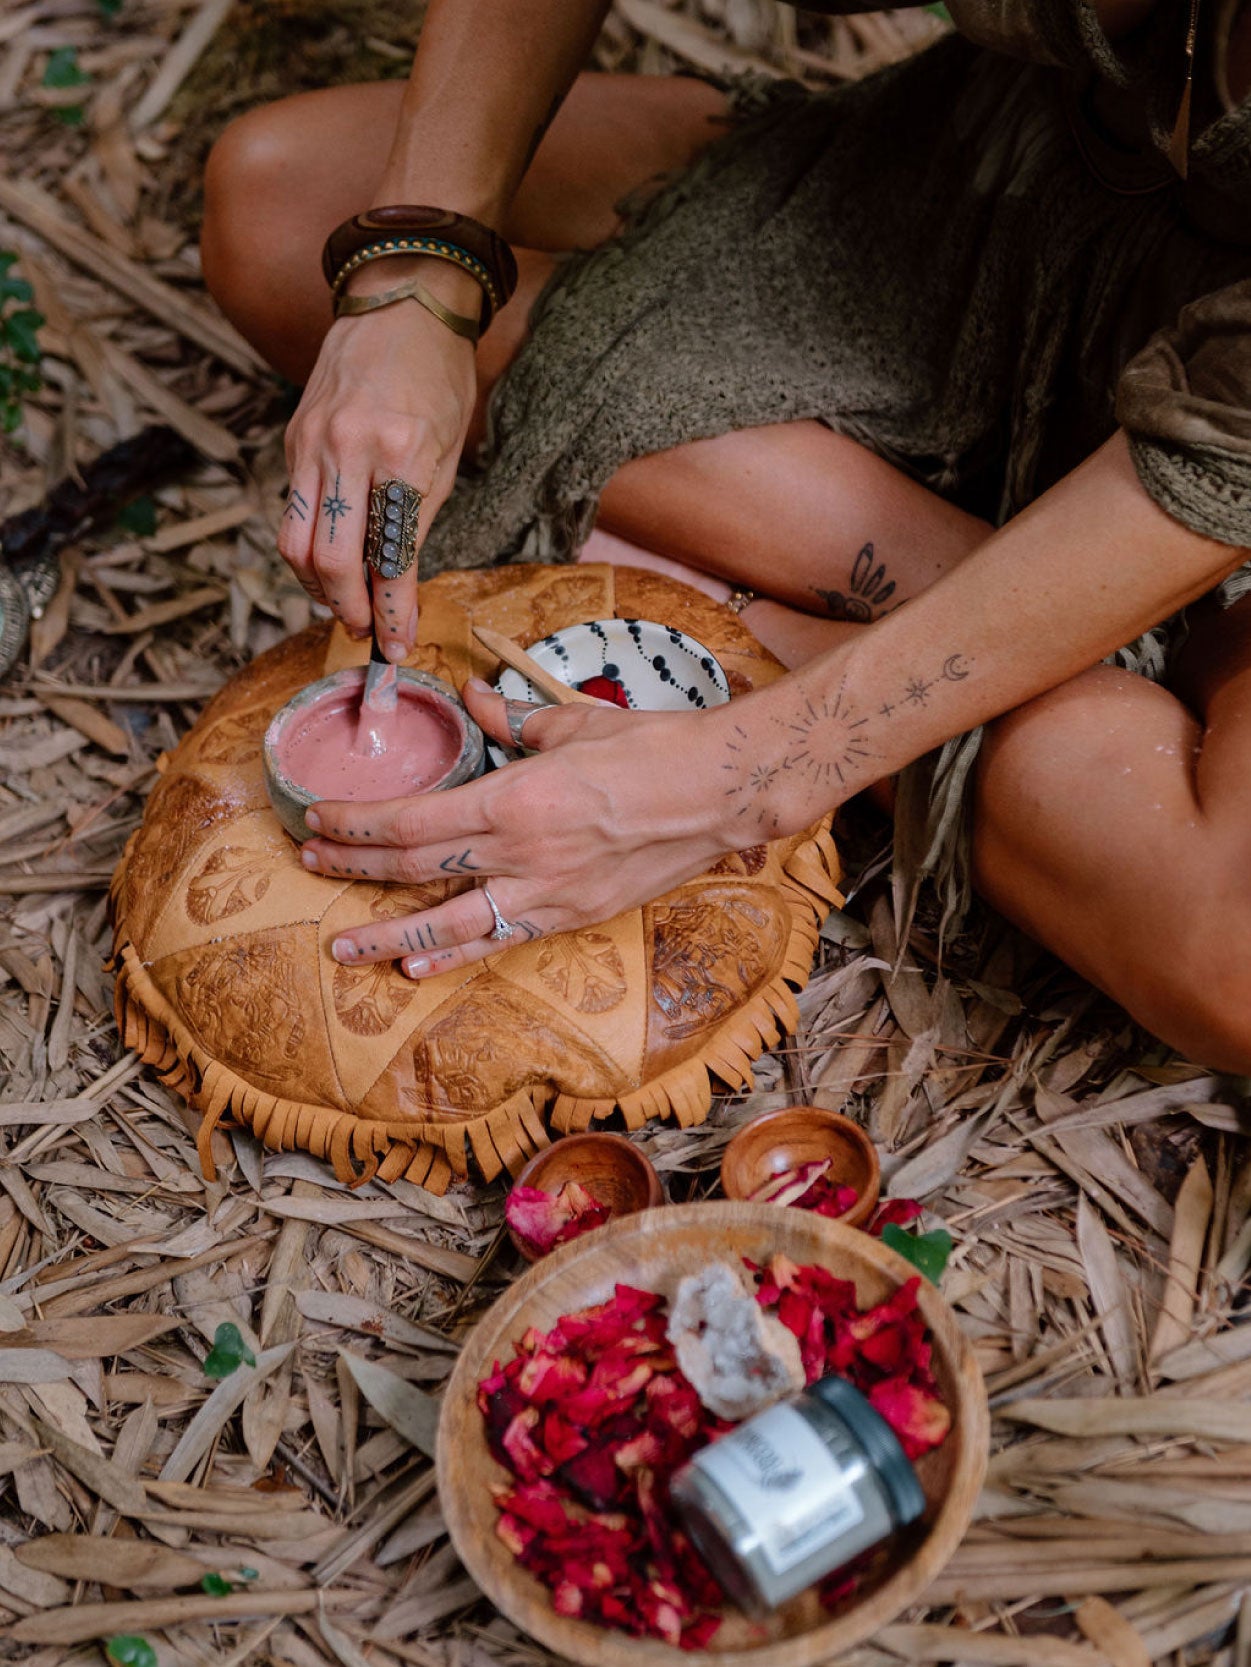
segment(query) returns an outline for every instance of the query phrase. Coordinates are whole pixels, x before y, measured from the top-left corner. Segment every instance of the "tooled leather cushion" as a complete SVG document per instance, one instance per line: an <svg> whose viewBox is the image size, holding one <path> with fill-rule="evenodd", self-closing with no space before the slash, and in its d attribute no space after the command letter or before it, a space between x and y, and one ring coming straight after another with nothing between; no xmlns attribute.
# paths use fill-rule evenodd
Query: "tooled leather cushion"
<svg viewBox="0 0 1251 1667"><path fill-rule="evenodd" d="M200 1156L211 1173L210 1132L224 1115L246 1124L272 1149L305 1148L332 1161L340 1178L404 1177L439 1192L474 1163L485 1178L518 1166L550 1137L620 1113L629 1127L670 1115L684 1126L702 1121L711 1103L710 1074L733 1088L750 1081L750 1062L797 1020L794 992L808 980L822 917L837 899L838 861L827 825L723 859L705 876L605 924L508 948L477 964L417 983L390 964L351 968L334 963L328 946L339 929L432 904L470 881L396 887L308 874L268 805L262 778L261 743L271 715L304 685L367 654L337 627L314 626L265 653L224 688L170 756L113 880L117 1014L124 1039L201 1113ZM410 662L459 686L470 673L493 678L499 667L471 635L474 622L529 644L567 624L612 616L655 619L687 631L720 658L736 695L780 677L783 670L729 611L688 587L644 571L573 565L446 573L421 585L420 641Z"/></svg>

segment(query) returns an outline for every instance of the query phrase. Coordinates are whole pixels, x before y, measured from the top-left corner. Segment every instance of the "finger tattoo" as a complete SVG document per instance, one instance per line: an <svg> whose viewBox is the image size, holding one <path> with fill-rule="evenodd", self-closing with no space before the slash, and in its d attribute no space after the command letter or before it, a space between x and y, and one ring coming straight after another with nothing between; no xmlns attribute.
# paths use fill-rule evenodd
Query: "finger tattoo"
<svg viewBox="0 0 1251 1667"><path fill-rule="evenodd" d="M438 866L441 871L455 874L481 871L481 865L472 860L472 852L470 848L457 855L451 855L442 860Z"/></svg>
<svg viewBox="0 0 1251 1667"><path fill-rule="evenodd" d="M340 475L337 471L333 493L327 495L323 502L322 509L329 521L330 527L328 542L332 545L334 542L338 519L349 514L352 508L341 495L340 486Z"/></svg>
<svg viewBox="0 0 1251 1667"><path fill-rule="evenodd" d="M410 952L419 949L429 950L436 948L436 939L434 929L428 925L418 925L406 928L402 935L402 942L405 950Z"/></svg>
<svg viewBox="0 0 1251 1667"><path fill-rule="evenodd" d="M302 522L306 520L309 507L308 500L297 490L293 488L289 492L286 505L283 512L283 520L292 515Z"/></svg>

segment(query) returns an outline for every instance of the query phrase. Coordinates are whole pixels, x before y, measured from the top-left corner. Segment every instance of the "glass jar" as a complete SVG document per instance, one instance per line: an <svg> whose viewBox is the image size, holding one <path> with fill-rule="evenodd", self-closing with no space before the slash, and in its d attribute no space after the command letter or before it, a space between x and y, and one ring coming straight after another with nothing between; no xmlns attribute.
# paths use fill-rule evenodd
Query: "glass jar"
<svg viewBox="0 0 1251 1667"><path fill-rule="evenodd" d="M729 1598L749 1615L760 1617L922 1516L927 1502L917 1476L891 1428L850 1382L829 1375L799 1393L760 1412L698 1452L673 1478L670 1495L688 1534Z"/></svg>

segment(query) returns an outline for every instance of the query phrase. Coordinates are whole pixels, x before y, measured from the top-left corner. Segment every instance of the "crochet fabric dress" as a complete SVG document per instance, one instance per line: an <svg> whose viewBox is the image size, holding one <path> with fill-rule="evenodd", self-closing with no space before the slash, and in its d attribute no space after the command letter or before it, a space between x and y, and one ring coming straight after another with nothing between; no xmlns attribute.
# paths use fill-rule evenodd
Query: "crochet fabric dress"
<svg viewBox="0 0 1251 1667"><path fill-rule="evenodd" d="M534 310L530 338L496 392L479 473L463 481L438 518L422 557L424 571L513 559L568 560L587 535L603 484L628 459L734 429L815 417L967 508L999 524L1024 507L1123 425L1144 488L1185 526L1231 545L1251 545L1251 102L1232 103L1224 55L1238 0L1202 0L1185 180L1168 155L1186 76L1187 0L1158 0L1145 26L1113 46L1086 0L951 0L959 36L864 81L815 95L789 83L735 89L735 126L603 248L569 257ZM900 809L917 824L900 834L910 864L939 874L949 918L968 903L967 869L957 840L978 732L906 774ZM1165 622L1119 654L1129 668L1161 676L1177 622ZM1251 587L1246 567L1219 588L1226 604Z"/></svg>
<svg viewBox="0 0 1251 1667"><path fill-rule="evenodd" d="M530 339L496 393L482 469L440 514L423 556L423 569L573 555L608 477L628 459L733 429L812 417L852 436L972 510L1003 521L1069 471L1123 422L1145 487L1185 525L1233 544L1251 543L1251 104L1227 108L1222 47L1231 17L1202 13L1187 180L1180 180L1166 152L1184 81L1187 4L1160 0L1147 28L1116 52L1082 0L974 0L952 8L961 27L1000 50L956 37L859 83L815 95L788 83L738 90L735 128L661 192L617 240L566 261L537 307Z"/></svg>

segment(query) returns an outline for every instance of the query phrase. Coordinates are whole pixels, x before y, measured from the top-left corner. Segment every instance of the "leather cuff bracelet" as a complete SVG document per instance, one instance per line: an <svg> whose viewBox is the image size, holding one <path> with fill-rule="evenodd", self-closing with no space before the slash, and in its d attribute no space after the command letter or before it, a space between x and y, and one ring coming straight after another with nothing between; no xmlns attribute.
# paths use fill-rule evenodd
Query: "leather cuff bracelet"
<svg viewBox="0 0 1251 1667"><path fill-rule="evenodd" d="M373 208L342 223L329 236L322 252L323 273L336 295L351 272L366 260L405 255L428 255L453 262L472 274L484 292L483 329L514 292L517 281L516 260L508 243L488 227L469 217L425 205L396 205Z"/></svg>

